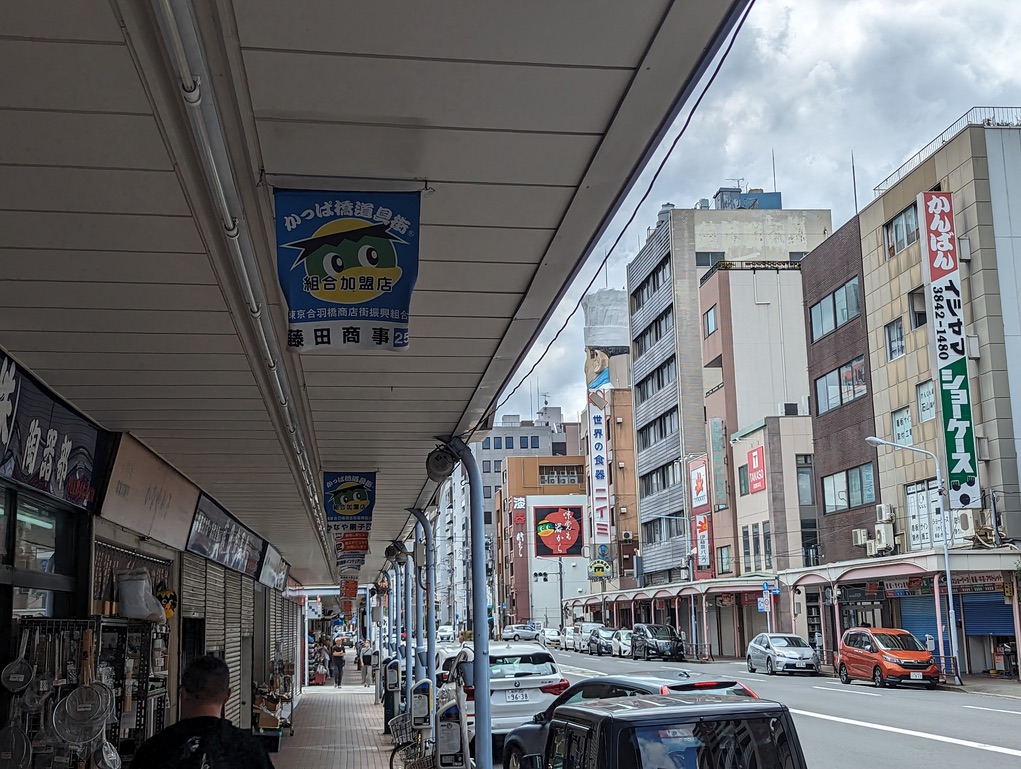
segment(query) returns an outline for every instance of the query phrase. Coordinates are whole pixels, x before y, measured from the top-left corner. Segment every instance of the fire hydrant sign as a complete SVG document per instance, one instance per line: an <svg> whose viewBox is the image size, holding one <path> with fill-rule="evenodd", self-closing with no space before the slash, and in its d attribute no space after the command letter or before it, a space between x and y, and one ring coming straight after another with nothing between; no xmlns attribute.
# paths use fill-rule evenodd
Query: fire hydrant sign
<svg viewBox="0 0 1021 769"><path fill-rule="evenodd" d="M958 246L951 193L944 192L923 192L918 195L917 204L922 230L920 234L923 268L928 291L931 362L935 387L942 414L950 509L981 508L976 444L969 383Z"/></svg>
<svg viewBox="0 0 1021 769"><path fill-rule="evenodd" d="M275 197L278 276L288 305L288 347L299 352L340 352L352 349L402 351L409 346L409 315L411 299L418 272L418 236L420 217L420 193L370 193L276 190Z"/></svg>

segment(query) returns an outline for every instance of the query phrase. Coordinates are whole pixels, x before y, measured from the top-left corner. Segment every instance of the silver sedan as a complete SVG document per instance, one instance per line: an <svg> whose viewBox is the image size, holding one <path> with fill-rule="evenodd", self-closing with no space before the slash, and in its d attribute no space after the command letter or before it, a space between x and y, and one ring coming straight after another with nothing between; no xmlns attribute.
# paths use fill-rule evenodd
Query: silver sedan
<svg viewBox="0 0 1021 769"><path fill-rule="evenodd" d="M501 635L501 639L505 641L536 640L540 632L540 630L534 626L524 625L509 625L504 628Z"/></svg>
<svg viewBox="0 0 1021 769"><path fill-rule="evenodd" d="M770 675L779 672L793 673L798 672L818 675L820 671L821 661L817 653L803 637L793 634L771 633L761 633L750 642L746 654L746 664L750 673L761 667Z"/></svg>

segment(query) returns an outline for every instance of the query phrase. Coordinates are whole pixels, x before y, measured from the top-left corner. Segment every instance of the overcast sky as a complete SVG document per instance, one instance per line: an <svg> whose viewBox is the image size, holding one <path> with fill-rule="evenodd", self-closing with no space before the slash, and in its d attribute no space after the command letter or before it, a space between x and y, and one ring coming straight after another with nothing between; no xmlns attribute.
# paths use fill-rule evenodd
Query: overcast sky
<svg viewBox="0 0 1021 769"><path fill-rule="evenodd" d="M1021 13L1013 0L758 0L731 53L641 211L594 285L626 288L626 267L664 201L686 209L739 178L748 186L772 190L771 149L776 153L776 188L782 192L784 208L830 208L835 231L855 213L850 158L854 152L859 209L873 199L873 188L973 106L1021 106ZM583 314L580 308L536 371L498 413L531 416L536 408L536 391L549 393L550 404L563 406L566 419L576 419L585 404ZM686 109L645 173L518 374L511 380L516 385L575 306L583 289L644 191L652 172L687 115Z"/></svg>

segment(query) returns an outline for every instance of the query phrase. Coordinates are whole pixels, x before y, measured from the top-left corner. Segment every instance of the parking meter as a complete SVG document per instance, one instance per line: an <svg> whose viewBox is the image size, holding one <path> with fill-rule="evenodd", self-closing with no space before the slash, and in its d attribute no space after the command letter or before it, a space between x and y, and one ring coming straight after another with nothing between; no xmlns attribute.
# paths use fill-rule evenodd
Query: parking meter
<svg viewBox="0 0 1021 769"><path fill-rule="evenodd" d="M412 728L421 731L430 731L432 726L433 694L433 683L427 679L423 679L414 684L412 691L411 706Z"/></svg>
<svg viewBox="0 0 1021 769"><path fill-rule="evenodd" d="M392 659L386 663L385 687L387 692L399 692L401 687L400 663L398 659Z"/></svg>
<svg viewBox="0 0 1021 769"><path fill-rule="evenodd" d="M465 765L464 753L461 736L461 717L459 708L456 702L452 701L441 707L437 714L436 761L436 769L463 769Z"/></svg>

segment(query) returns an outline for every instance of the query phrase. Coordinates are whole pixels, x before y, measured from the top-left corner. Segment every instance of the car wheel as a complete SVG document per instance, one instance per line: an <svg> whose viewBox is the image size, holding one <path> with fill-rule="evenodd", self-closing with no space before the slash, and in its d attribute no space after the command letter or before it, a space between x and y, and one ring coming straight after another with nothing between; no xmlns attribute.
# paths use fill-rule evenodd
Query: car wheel
<svg viewBox="0 0 1021 769"><path fill-rule="evenodd" d="M637 660L637 654L636 647L632 645L630 652L630 656L632 660Z"/></svg>
<svg viewBox="0 0 1021 769"><path fill-rule="evenodd" d="M522 769L522 761L523 755L520 749L516 746L512 746L509 748L505 748L503 758L503 765L505 769Z"/></svg>
<svg viewBox="0 0 1021 769"><path fill-rule="evenodd" d="M877 688L881 688L885 687L886 683L881 670L877 665L873 671L872 679L875 684Z"/></svg>
<svg viewBox="0 0 1021 769"><path fill-rule="evenodd" d="M513 639L515 642L520 640L520 635L516 633L513 635Z"/></svg>
<svg viewBox="0 0 1021 769"><path fill-rule="evenodd" d="M647 661L651 660L649 647L647 645L644 650L644 659Z"/></svg>
<svg viewBox="0 0 1021 769"><path fill-rule="evenodd" d="M747 669L749 673L754 673L756 669L753 665L751 656L749 654L746 659Z"/></svg>
<svg viewBox="0 0 1021 769"><path fill-rule="evenodd" d="M937 687L937 683L935 680L931 680L926 682L926 688L929 690L935 690Z"/></svg>
<svg viewBox="0 0 1021 769"><path fill-rule="evenodd" d="M841 664L838 671L839 679L843 684L850 684L852 680L849 675L846 666L843 664Z"/></svg>
<svg viewBox="0 0 1021 769"><path fill-rule="evenodd" d="M767 657L766 664L766 671L767 675L774 675L775 673L773 664L772 659Z"/></svg>

